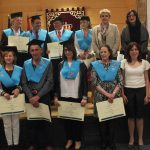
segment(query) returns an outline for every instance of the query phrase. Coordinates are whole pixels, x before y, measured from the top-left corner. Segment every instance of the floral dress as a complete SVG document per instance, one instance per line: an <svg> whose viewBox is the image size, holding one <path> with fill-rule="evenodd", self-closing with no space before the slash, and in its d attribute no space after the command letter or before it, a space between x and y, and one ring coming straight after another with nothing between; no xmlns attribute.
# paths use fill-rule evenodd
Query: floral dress
<svg viewBox="0 0 150 150"><path fill-rule="evenodd" d="M94 94L94 115L97 116L98 116L97 114L96 103L99 102L108 100L108 98L107 97L96 90L96 86L100 86L106 91L109 93L113 93L114 89L115 89L116 85L118 85L120 89L118 93L117 93L115 97L121 97L121 89L123 85L123 80L120 68L119 68L117 73L116 76L115 80L111 81L102 81L93 67L92 68L92 82L94 89L95 87ZM110 63L106 64L103 64L105 69L108 70L111 62L110 60Z"/></svg>

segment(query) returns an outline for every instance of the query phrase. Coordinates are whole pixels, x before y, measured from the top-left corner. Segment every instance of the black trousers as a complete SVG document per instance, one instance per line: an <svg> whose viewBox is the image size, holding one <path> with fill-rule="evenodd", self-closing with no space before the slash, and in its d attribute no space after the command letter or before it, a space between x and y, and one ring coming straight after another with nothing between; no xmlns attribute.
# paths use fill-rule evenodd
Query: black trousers
<svg viewBox="0 0 150 150"><path fill-rule="evenodd" d="M81 141L82 135L83 122L71 120L64 119L64 123L65 131L67 139L67 140L80 141Z"/></svg>
<svg viewBox="0 0 150 150"><path fill-rule="evenodd" d="M83 122L74 120L64 119L64 126L67 139L67 140L80 141L81 141L82 135ZM81 102L81 98L76 98L78 99L70 97L69 98L61 97L62 102L63 101L74 102L80 103Z"/></svg>
<svg viewBox="0 0 150 150"><path fill-rule="evenodd" d="M111 120L105 121L100 123L99 130L101 139L100 144L101 142L101 146L107 146L105 145L114 146L115 144L115 135L116 123L116 119Z"/></svg>
<svg viewBox="0 0 150 150"><path fill-rule="evenodd" d="M28 130L28 134L29 146L33 145L34 146L40 148L42 147L43 148L47 146L52 145L50 135L50 123L46 121L42 120L28 120L27 123Z"/></svg>

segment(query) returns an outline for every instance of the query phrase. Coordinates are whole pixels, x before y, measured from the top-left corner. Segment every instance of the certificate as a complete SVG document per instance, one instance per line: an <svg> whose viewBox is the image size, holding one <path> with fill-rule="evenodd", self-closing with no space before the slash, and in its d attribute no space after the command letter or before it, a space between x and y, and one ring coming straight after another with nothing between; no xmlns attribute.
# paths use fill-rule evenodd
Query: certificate
<svg viewBox="0 0 150 150"><path fill-rule="evenodd" d="M29 42L29 37L15 36L8 36L8 46L16 46L18 51L18 52L27 53L28 53L28 47L27 43Z"/></svg>
<svg viewBox="0 0 150 150"><path fill-rule="evenodd" d="M9 100L7 100L4 96L0 96L0 115L6 115L17 114L24 113L25 111L25 98L24 94L20 94L15 98L14 99L13 95L11 95L11 99Z"/></svg>
<svg viewBox="0 0 150 150"><path fill-rule="evenodd" d="M49 51L50 49L49 58L58 58L62 57L63 49L63 45L59 44L59 42L54 42L53 43L49 43L48 42L47 47Z"/></svg>
<svg viewBox="0 0 150 150"><path fill-rule="evenodd" d="M80 105L82 104L78 103L70 102L63 101L59 101L60 105L58 108L58 117L60 118L74 120L80 121L84 121L84 116L85 108Z"/></svg>
<svg viewBox="0 0 150 150"><path fill-rule="evenodd" d="M35 107L31 104L30 103L26 103L26 107L27 119L30 120L43 120L51 122L51 118L49 109L48 105L41 103L39 103L39 107Z"/></svg>
<svg viewBox="0 0 150 150"><path fill-rule="evenodd" d="M125 116L126 115L125 112L124 105L122 97L118 98L115 98L113 101L113 103L108 103L110 102L106 101L96 103L97 110L99 119L100 122L105 121L116 118Z"/></svg>

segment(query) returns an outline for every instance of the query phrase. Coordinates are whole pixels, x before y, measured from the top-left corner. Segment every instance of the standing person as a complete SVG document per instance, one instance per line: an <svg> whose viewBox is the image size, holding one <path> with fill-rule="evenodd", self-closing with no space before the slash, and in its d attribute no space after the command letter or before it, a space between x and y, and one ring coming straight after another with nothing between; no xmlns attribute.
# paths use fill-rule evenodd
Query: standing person
<svg viewBox="0 0 150 150"><path fill-rule="evenodd" d="M11 36L24 36L24 33L26 32L22 31L21 27L22 25L22 12L14 12L16 13L12 13L11 16L11 27L7 29L3 30L1 39L2 45L8 45L8 37ZM23 66L24 61L28 59L28 55L27 53L19 52L18 51L17 59L17 63L19 66Z"/></svg>
<svg viewBox="0 0 150 150"><path fill-rule="evenodd" d="M41 20L40 16L42 15L37 15L30 17L31 18L31 22L32 28L31 30L26 32L25 34L28 38L29 36L29 39L30 41L34 39L41 40L45 42L42 44L42 48L43 50L42 55L43 57L47 57L46 50L47 52L47 45L46 47L47 42L47 38L48 34L47 30L41 29Z"/></svg>
<svg viewBox="0 0 150 150"><path fill-rule="evenodd" d="M121 96L122 78L120 68L120 64L118 61L112 60L112 51L108 45L105 45L100 48L100 59L102 60L98 60L94 62L92 62L92 82L95 90L94 93L94 114L97 118L98 117L96 105L97 102L106 101L110 102L108 103L113 103L113 99ZM101 146L101 150L106 150L107 145L110 146L111 150L116 150L115 137L115 119L111 120L105 121L104 122L100 122L100 126Z"/></svg>
<svg viewBox="0 0 150 150"><path fill-rule="evenodd" d="M96 54L96 58L99 58L99 51L101 47L102 46L107 44L108 45L109 45L113 52L113 58L116 59L117 53L119 46L119 41L120 43L119 36L119 31L117 25L113 24L112 24L108 21L110 21L111 14L110 10L106 9L102 9L101 11L100 9L99 15L100 13L100 17L101 23L93 28L93 29L92 46L94 51Z"/></svg>
<svg viewBox="0 0 150 150"><path fill-rule="evenodd" d="M53 86L53 78L52 65L50 60L42 57L42 50L41 45L42 45L44 41L42 41L34 39L28 43L29 47L29 53L31 54L32 58L26 61L25 61L22 74L22 84L23 92L25 93L26 97L26 101L27 103L31 103L34 107L38 107L39 103L43 103L49 106L50 108L50 97L49 92L52 90ZM27 150L34 150L37 148L41 147L46 149L47 150L52 150L51 143L50 144L49 134L50 126L49 122L42 120L29 120L27 121L28 125L28 129L29 133L28 140L29 138L29 149Z"/></svg>
<svg viewBox="0 0 150 150"><path fill-rule="evenodd" d="M12 101L11 100L10 96L13 95L16 97L19 95L22 90L21 86L20 85L20 81L22 70L22 68L18 66L15 65L16 59L17 48L12 46L3 46L2 49L2 66L0 66L0 95L6 98L6 100ZM5 136L6 136L8 147L9 150L12 150L12 148L20 150L19 149L18 145L19 143L19 135L20 131L19 122L19 115L17 114L13 114L11 115L6 115L2 117L4 125Z"/></svg>
<svg viewBox="0 0 150 150"><path fill-rule="evenodd" d="M134 149L134 134L135 126L136 126L138 133L138 146L139 150L143 150L143 144L144 146L143 138L143 134L144 122L143 118L144 112L144 104L147 104L148 102L149 84L148 71L149 67L149 63L145 60L141 59L142 58L140 46L136 43L135 42L131 42L128 46L126 50L127 51L126 60L123 60L121 63L121 67L123 71L124 79L124 88L122 94L124 101L126 105L126 111L128 118L128 125L130 140L129 138L129 143L128 145L129 149Z"/></svg>
<svg viewBox="0 0 150 150"><path fill-rule="evenodd" d="M79 60L77 58L76 50L73 43L67 42L63 42L63 60L59 65L59 76L57 81L58 81L55 95L54 102L56 105L60 105L59 104L58 100L72 102L81 103L81 106L85 106L85 105L87 102L87 83L86 76L87 70L85 64L83 63ZM66 119L65 121L64 119L65 125L65 130L67 138L67 142L65 148L68 149L73 145L73 144L75 140L75 150L79 150L81 147L81 140L83 123L79 121L71 120Z"/></svg>
<svg viewBox="0 0 150 150"><path fill-rule="evenodd" d="M148 54L148 48L147 50L148 45L149 35L147 30L146 27L144 27L139 19L138 13L134 10L131 10L127 13L126 18L126 24L127 24L123 29L121 35L121 52L125 55L126 55L127 47L130 42L134 42L138 43L141 47L142 57L144 60L146 57L147 52Z"/></svg>
<svg viewBox="0 0 150 150"><path fill-rule="evenodd" d="M55 30L51 31L48 33L49 37L48 40L49 38L49 42L61 42L70 40L74 38L73 35L73 31L68 30L63 28L63 21L61 17L57 17L54 21L53 23L54 29ZM62 56L58 56L60 57L52 58L51 59L53 66L54 83L54 89L55 91L57 77L58 75L58 66L59 64L62 60Z"/></svg>
<svg viewBox="0 0 150 150"><path fill-rule="evenodd" d="M77 51L77 55L78 55L80 59L90 58L95 55L92 54L92 51L93 53L91 44L92 42L92 33L91 24L89 16L82 16L80 20L80 26L81 30L76 31L75 34L75 46Z"/></svg>

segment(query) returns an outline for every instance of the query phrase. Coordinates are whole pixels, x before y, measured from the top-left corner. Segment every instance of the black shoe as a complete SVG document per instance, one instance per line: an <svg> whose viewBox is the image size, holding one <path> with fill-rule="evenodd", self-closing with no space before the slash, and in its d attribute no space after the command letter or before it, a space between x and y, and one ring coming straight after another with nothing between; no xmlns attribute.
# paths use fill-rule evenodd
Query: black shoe
<svg viewBox="0 0 150 150"><path fill-rule="evenodd" d="M13 148L13 150L21 150L18 145L14 145Z"/></svg>
<svg viewBox="0 0 150 150"><path fill-rule="evenodd" d="M13 146L11 145L9 146L8 146L6 150L13 150Z"/></svg>
<svg viewBox="0 0 150 150"><path fill-rule="evenodd" d="M134 144L130 145L129 143L128 148L130 150L134 150L135 148Z"/></svg>
<svg viewBox="0 0 150 150"><path fill-rule="evenodd" d="M138 145L138 150L144 150L144 145Z"/></svg>

